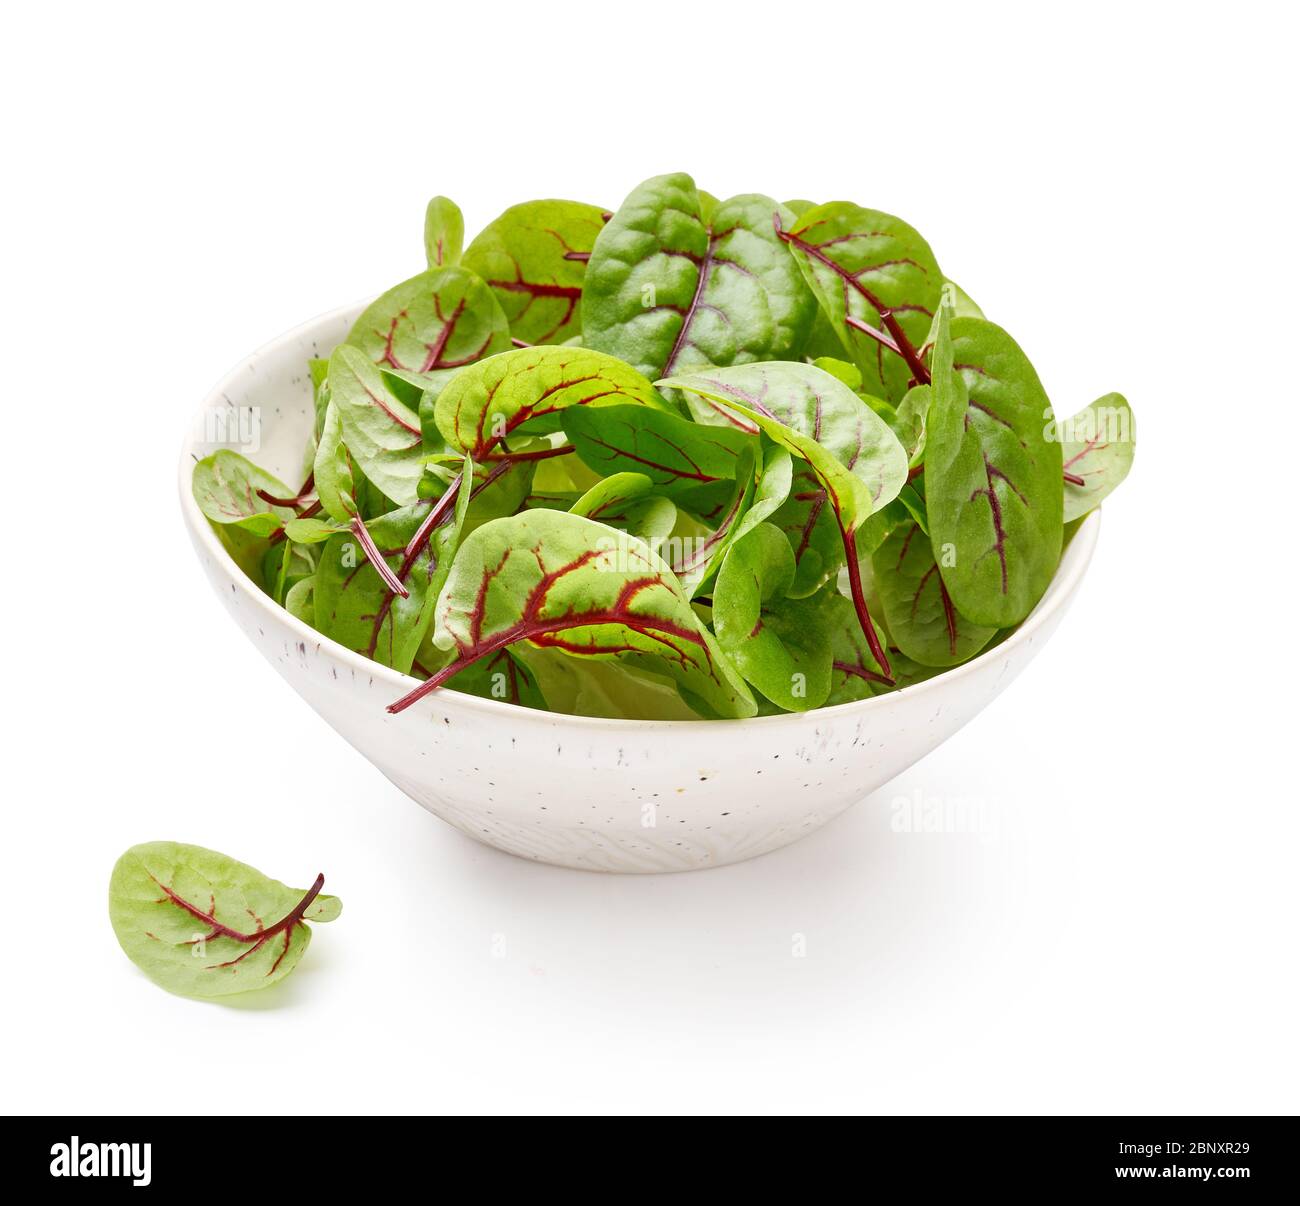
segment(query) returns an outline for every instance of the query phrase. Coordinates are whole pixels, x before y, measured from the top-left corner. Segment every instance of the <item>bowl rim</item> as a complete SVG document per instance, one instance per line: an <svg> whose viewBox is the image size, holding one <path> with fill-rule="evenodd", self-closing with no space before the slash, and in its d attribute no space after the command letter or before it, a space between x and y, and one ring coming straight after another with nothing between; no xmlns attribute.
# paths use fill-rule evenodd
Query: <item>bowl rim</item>
<svg viewBox="0 0 1300 1206"><path fill-rule="evenodd" d="M903 695L918 696L937 691L982 668L982 663L1005 655L1028 640L1066 604L1089 566L1100 534L1100 507L1087 514L1062 554L1058 567L1043 597L1009 637L965 662L918 683L886 694L805 711L737 719L662 720L592 717L545 711L441 688L435 694L441 704L494 719L643 733L648 729L707 732L736 726L801 727L808 724L870 714L873 708L881 710ZM289 329L242 357L205 395L189 425L180 450L178 484L182 513L192 538L222 569L227 579L272 622L286 626L300 641L313 643L347 667L393 684L395 701L421 681L372 660L332 640L275 603L236 564L197 505L191 489L192 466L200 459L194 449L203 414L222 403L253 363L328 322L340 322L357 313L366 302L356 302L327 311Z"/></svg>

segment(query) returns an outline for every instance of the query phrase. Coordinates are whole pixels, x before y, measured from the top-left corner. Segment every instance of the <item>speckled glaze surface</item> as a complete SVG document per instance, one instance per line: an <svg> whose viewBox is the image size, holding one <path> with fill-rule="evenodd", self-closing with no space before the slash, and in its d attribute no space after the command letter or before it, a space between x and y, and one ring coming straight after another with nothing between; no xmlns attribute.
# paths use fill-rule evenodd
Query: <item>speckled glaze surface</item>
<svg viewBox="0 0 1300 1206"><path fill-rule="evenodd" d="M1047 596L1015 634L992 650L951 672L899 692L835 708L745 721L639 722L557 716L443 690L395 717L384 710L415 681L329 641L274 604L231 561L190 497L192 462L213 450L211 412L254 407L260 419L257 446L240 449L291 484L301 480L301 452L313 413L307 358L325 354L344 337L361 306L334 311L288 333L244 359L205 400L180 456L181 506L196 552L217 594L250 640L311 707L414 801L473 838L524 858L575 868L611 872L674 872L725 865L775 850L814 830L912 765L964 725L1009 684L1055 630L1083 576L1096 542L1100 516L1091 515L1070 545Z"/></svg>

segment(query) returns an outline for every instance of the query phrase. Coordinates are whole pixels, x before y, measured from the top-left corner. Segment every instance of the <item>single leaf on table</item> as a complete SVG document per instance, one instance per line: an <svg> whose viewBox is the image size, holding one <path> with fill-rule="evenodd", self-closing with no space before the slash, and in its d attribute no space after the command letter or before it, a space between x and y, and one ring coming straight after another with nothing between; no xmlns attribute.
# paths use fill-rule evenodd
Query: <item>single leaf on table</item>
<svg viewBox="0 0 1300 1206"><path fill-rule="evenodd" d="M1047 438L1051 425L1051 405L1029 360L1006 332L985 320L964 318L948 321L945 309L938 325L932 360L932 381L924 458L926 505L934 554L950 598L960 615L983 627L1004 628L1021 622L1048 587L1059 562L1062 539L1063 489L1061 444Z"/></svg>
<svg viewBox="0 0 1300 1206"><path fill-rule="evenodd" d="M559 430L565 409L586 406L639 405L666 411L667 407L647 379L618 358L580 348L533 347L504 353L459 372L438 397L435 408L436 425L450 447L471 454L477 463L502 455L502 441L526 428L529 435Z"/></svg>
<svg viewBox="0 0 1300 1206"><path fill-rule="evenodd" d="M493 293L475 273L458 266L428 270L394 287L379 297L358 317L345 342L361 350L370 361L384 368L422 373L461 367L511 347L508 323Z"/></svg>
<svg viewBox="0 0 1300 1206"><path fill-rule="evenodd" d="M598 234L604 226L605 214L599 207L567 200L540 200L514 205L476 235L463 257L463 265L483 278L493 291L509 323L511 336L529 344L559 344L580 333L582 296L587 264Z"/></svg>
<svg viewBox="0 0 1300 1206"><path fill-rule="evenodd" d="M429 269L437 269L457 264L461 259L464 237L464 222L462 213L454 201L444 196L434 196L427 205L424 228L424 241Z"/></svg>
<svg viewBox="0 0 1300 1206"><path fill-rule="evenodd" d="M867 392L894 403L902 398L913 378L924 384L927 377L917 357L940 303L944 281L929 245L910 225L890 215L842 201L823 204L806 211L782 233L829 322L862 371Z"/></svg>
<svg viewBox="0 0 1300 1206"><path fill-rule="evenodd" d="M235 526L255 537L267 537L281 528L286 520L294 515L294 508L269 502L268 498L288 500L295 494L277 478L261 469L236 452L223 449L196 463L192 475L192 488L195 500L205 517L215 524Z"/></svg>
<svg viewBox="0 0 1300 1206"><path fill-rule="evenodd" d="M671 570L648 546L625 533L579 516L553 511L533 511L487 523L464 539L438 603L434 644L455 651L455 660L388 709L399 712L439 687L461 669L520 641L585 657L624 659L628 664L671 676L681 689L697 696L720 715L753 716L754 700L695 613Z"/></svg>
<svg viewBox="0 0 1300 1206"><path fill-rule="evenodd" d="M752 434L733 428L706 426L689 421L671 413L640 406L612 406L570 408L563 417L564 433L584 463L597 473L640 472L649 477L659 490L670 497L736 477L738 457L755 442Z"/></svg>
<svg viewBox="0 0 1300 1206"><path fill-rule="evenodd" d="M624 472L611 475L595 485L569 507L569 511L622 530L653 545L655 541L664 539L673 531L677 517L676 507L670 500L655 492L655 484L644 474Z"/></svg>
<svg viewBox="0 0 1300 1206"><path fill-rule="evenodd" d="M822 706L831 688L831 625L827 591L807 599L791 600L787 594L795 575L794 555L784 534L771 524L760 524L729 549L714 587L712 618L718 641L745 679L771 701L786 711L801 711Z"/></svg>
<svg viewBox="0 0 1300 1206"><path fill-rule="evenodd" d="M330 366L331 410L337 410L342 445L365 476L395 504L407 505L416 501L426 458L418 416L390 393L378 368L357 348L342 344L332 353ZM326 453L331 421L328 414L319 452L329 460L328 474L338 486L337 504L322 502L332 517L342 519L347 509L345 490L347 479L337 446ZM344 514L336 514L333 504Z"/></svg>
<svg viewBox="0 0 1300 1206"><path fill-rule="evenodd" d="M974 624L959 613L949 595L934 556L930 541L919 525L913 522L896 529L873 555L872 566L876 592L882 604L886 626L893 641L910 659L929 666L952 666L968 660L991 640L998 629Z"/></svg>
<svg viewBox="0 0 1300 1206"><path fill-rule="evenodd" d="M398 576L409 593L405 598L394 593L365 555L352 531L334 536L322 548L313 582L314 627L326 636L385 665L406 672L411 669L416 653L430 628L439 591L449 574L473 489L473 474L464 474L458 484L456 496L445 505L443 519L413 559L407 554L410 544L430 515L430 502L405 507L370 522L366 527L392 575Z"/></svg>
<svg viewBox="0 0 1300 1206"><path fill-rule="evenodd" d="M635 189L597 237L589 262L583 297L583 335L585 346L620 357L650 377L668 376L708 365L725 365L800 355L816 312L815 301L776 236L774 222L792 222L794 216L770 198L751 193L721 202L708 216L691 176L679 173L649 179Z"/></svg>
<svg viewBox="0 0 1300 1206"><path fill-rule="evenodd" d="M1135 450L1135 425L1131 409L1125 398L1117 393L1109 393L1058 425L1063 454L1063 472L1068 475L1065 480L1063 520L1068 523L1092 510L1123 481L1132 466Z"/></svg>
<svg viewBox="0 0 1300 1206"><path fill-rule="evenodd" d="M305 920L330 921L342 910L338 898L321 896L322 876L306 891L291 888L229 857L201 847L175 842L151 842L132 847L116 862L109 884L109 915L115 934L126 955L155 983L171 992L194 997L219 997L268 987L287 976L299 963L312 934Z"/></svg>

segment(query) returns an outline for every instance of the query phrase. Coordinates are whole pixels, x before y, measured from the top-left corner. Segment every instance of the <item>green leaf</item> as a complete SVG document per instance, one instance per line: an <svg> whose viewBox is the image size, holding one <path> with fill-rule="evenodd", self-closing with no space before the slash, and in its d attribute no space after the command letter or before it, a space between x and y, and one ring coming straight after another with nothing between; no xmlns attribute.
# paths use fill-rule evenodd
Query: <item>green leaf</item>
<svg viewBox="0 0 1300 1206"><path fill-rule="evenodd" d="M474 273L458 266L428 270L386 291L359 316L346 339L347 344L360 349L370 361L385 368L423 373L461 367L510 348L509 324L491 289ZM335 388L331 369L331 390Z"/></svg>
<svg viewBox="0 0 1300 1206"><path fill-rule="evenodd" d="M945 311L940 320L932 360L932 383L924 458L927 513L935 558L952 602L964 617L984 627L1006 628L1023 620L1050 584L1060 558L1063 503L1062 446L1045 437L1051 426L1051 405L1029 360L1006 332L985 320L961 317L948 324Z"/></svg>
<svg viewBox="0 0 1300 1206"><path fill-rule="evenodd" d="M869 647L852 604L848 599L829 590L823 592L823 604L831 630L831 686L823 706L832 706L867 698L893 690L899 679L902 656L896 648L889 649L894 684L885 674Z"/></svg>
<svg viewBox="0 0 1300 1206"><path fill-rule="evenodd" d="M727 365L800 355L815 313L815 302L777 239L774 222L789 223L794 217L770 198L752 193L721 202L708 217L690 176L679 173L652 178L635 189L597 237L588 267L583 299L583 335L585 346L621 357L650 378L687 372L704 365Z"/></svg>
<svg viewBox="0 0 1300 1206"><path fill-rule="evenodd" d="M568 508L570 512L618 528L651 544L668 536L676 525L677 509L670 500L655 493L655 483L644 474L625 472L615 474L596 484Z"/></svg>
<svg viewBox="0 0 1300 1206"><path fill-rule="evenodd" d="M917 371L916 351L924 342L942 296L944 280L929 246L912 226L890 215L842 201L819 205L803 213L783 234L821 308L863 374L866 391L892 402L901 399L913 377L924 381L924 374ZM864 325L884 337L878 339L861 330Z"/></svg>
<svg viewBox="0 0 1300 1206"><path fill-rule="evenodd" d="M810 599L793 600L786 596L795 576L794 556L786 536L777 528L764 522L732 545L722 565L713 596L713 621L718 641L745 679L783 710L800 711L822 706L831 688L831 624L826 591Z"/></svg>
<svg viewBox="0 0 1300 1206"><path fill-rule="evenodd" d="M640 406L604 406L572 408L563 415L564 433L584 463L597 473L638 472L647 475L660 491L672 497L736 477L738 458L755 442L752 434L738 429L699 425L667 412Z"/></svg>
<svg viewBox="0 0 1300 1206"><path fill-rule="evenodd" d="M327 405L316 448L313 466L314 484L323 509L330 518L341 523L346 523L360 513L356 497L356 475L352 460L343 439L343 429L339 406L331 401Z"/></svg>
<svg viewBox="0 0 1300 1206"><path fill-rule="evenodd" d="M296 618L310 626L315 627L315 614L313 593L314 587L314 575L297 580L287 593L284 602L284 607Z"/></svg>
<svg viewBox="0 0 1300 1206"><path fill-rule="evenodd" d="M109 886L109 913L114 932L125 953L151 980L168 991L194 997L218 997L265 988L285 978L297 965L310 942L311 930L304 920L327 921L338 916L342 908L337 898L319 896L323 876L307 891L290 888L229 857L201 847L173 842L151 842L132 847L115 863Z"/></svg>
<svg viewBox="0 0 1300 1206"><path fill-rule="evenodd" d="M285 525L285 531L289 541L307 545L323 543L332 536L348 530L348 525L319 519L315 517L300 517L288 521Z"/></svg>
<svg viewBox="0 0 1300 1206"><path fill-rule="evenodd" d="M1092 510L1123 481L1132 466L1135 450L1135 425L1131 409L1125 398L1117 393L1109 393L1059 424L1058 435L1062 444L1064 473L1083 480L1083 485L1065 479L1063 520L1068 523Z"/></svg>
<svg viewBox="0 0 1300 1206"><path fill-rule="evenodd" d="M739 416L810 465L846 530L852 532L873 512L893 499L907 479L907 458L890 427L841 381L813 365L773 362L710 370L690 376L665 379L657 384L686 391Z"/></svg>
<svg viewBox="0 0 1300 1206"><path fill-rule="evenodd" d="M399 576L410 595L406 599L393 593L367 558L353 532L332 536L320 554L314 580L314 627L326 636L385 665L406 672L411 669L416 653L430 628L439 591L450 572L473 488L473 474L463 473L453 505L445 504L443 522L433 530L432 537L412 561L406 549L430 515L430 503L420 503L394 511L367 524L367 529L393 573Z"/></svg>
<svg viewBox="0 0 1300 1206"><path fill-rule="evenodd" d="M561 344L581 331L581 295L589 256L604 223L604 212L598 207L566 200L539 200L512 206L477 235L465 253L463 263L488 283L506 316L512 336L530 344Z"/></svg>
<svg viewBox="0 0 1300 1206"><path fill-rule="evenodd" d="M712 531L688 544L670 563L683 586L692 597L704 590L720 567L730 547L778 510L789 496L793 475L792 459L787 449L766 440L762 446L763 464L755 482L755 457L752 449L747 449L741 459L733 492L727 505L719 515Z"/></svg>
<svg viewBox="0 0 1300 1206"><path fill-rule="evenodd" d="M957 611L941 576L929 538L919 525L911 522L895 530L873 555L872 564L876 589L883 607L885 620L890 636L906 656L920 663L933 666L953 666L969 659L990 641L998 629L974 624Z"/></svg>
<svg viewBox="0 0 1300 1206"><path fill-rule="evenodd" d="M424 237L427 260L430 269L437 269L457 264L461 258L464 236L464 223L462 214L456 203L444 196L436 196L428 202L425 216Z"/></svg>
<svg viewBox="0 0 1300 1206"><path fill-rule="evenodd" d="M277 478L262 470L238 453L222 449L196 463L192 476L192 490L200 510L213 524L234 526L256 537L266 537L282 528L285 519L294 515L293 508L272 504L264 496L286 500L295 494Z"/></svg>
<svg viewBox="0 0 1300 1206"><path fill-rule="evenodd" d="M367 478L398 506L415 502L424 468L425 455L418 416L390 393L378 368L358 349L342 344L332 353L330 365L331 411L336 410L343 445ZM341 520L347 518L346 478L336 446L329 454L327 489L338 494L327 503L323 495L322 502L330 516ZM331 435L329 412L320 446L324 450Z"/></svg>
<svg viewBox="0 0 1300 1206"><path fill-rule="evenodd" d="M502 442L527 425L527 434L558 430L562 412L571 407L636 404L666 410L666 405L643 376L616 358L580 348L536 347L506 352L458 373L437 398L435 413L437 427L449 446L471 454L477 463L499 456Z"/></svg>
<svg viewBox="0 0 1300 1206"><path fill-rule="evenodd" d="M679 582L648 546L625 533L579 516L557 511L534 511L486 523L464 540L438 603L434 642L439 648L456 650L456 660L388 710L400 711L442 684L457 671L520 641L585 657L625 660L629 665L671 676L680 688L701 698L713 711L730 716L754 715L754 700L694 612Z"/></svg>

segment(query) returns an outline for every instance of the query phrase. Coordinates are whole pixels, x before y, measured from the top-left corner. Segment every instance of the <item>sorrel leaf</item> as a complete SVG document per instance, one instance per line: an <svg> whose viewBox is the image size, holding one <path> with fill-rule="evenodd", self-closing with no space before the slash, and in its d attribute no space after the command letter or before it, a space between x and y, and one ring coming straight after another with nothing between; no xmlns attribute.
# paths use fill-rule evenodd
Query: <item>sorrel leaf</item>
<svg viewBox="0 0 1300 1206"><path fill-rule="evenodd" d="M713 596L713 619L718 641L745 679L784 710L799 711L823 706L831 687L831 629L823 591L812 599L793 600L786 596L795 574L794 555L784 533L770 524L760 524L730 548L719 572Z"/></svg>
<svg viewBox="0 0 1300 1206"><path fill-rule="evenodd" d="M882 668L869 647L851 601L827 589L821 596L831 631L831 686L825 702L825 707L851 702L893 690L902 683L904 657L896 647L889 650L890 668L889 674Z"/></svg>
<svg viewBox="0 0 1300 1206"><path fill-rule="evenodd" d="M410 671L417 651L430 628L438 595L450 571L467 510L473 482L472 474L465 474L458 483L456 496L446 505L443 519L414 558L407 553L412 541L430 515L431 503L421 503L400 509L367 524L367 529L392 576L399 578L408 593L406 597L396 594L363 552L354 533L348 532L330 537L320 553L313 584L314 626L328 638L402 672Z"/></svg>
<svg viewBox="0 0 1300 1206"><path fill-rule="evenodd" d="M359 350L346 344L336 348L330 359L331 410L337 411L342 442L366 477L397 505L415 503L424 469L425 455L418 416L390 393L378 368ZM332 517L344 519L347 508L343 493L347 478L335 450L328 472L340 491L337 506L341 514L329 509ZM330 418L327 411L325 435L329 435ZM326 447L324 434L321 447Z"/></svg>
<svg viewBox="0 0 1300 1206"><path fill-rule="evenodd" d="M438 397L435 408L436 425L449 446L471 454L477 463L502 455L502 442L527 426L527 434L559 429L563 410L583 406L636 405L667 409L647 379L623 362L601 353L579 348L539 347L506 352L458 373Z"/></svg>
<svg viewBox="0 0 1300 1206"><path fill-rule="evenodd" d="M564 433L584 463L597 473L638 472L645 474L661 491L671 497L735 477L739 455L756 441L752 435L736 428L708 427L682 419L674 414L643 406L613 406L570 408L563 417Z"/></svg>
<svg viewBox="0 0 1300 1206"><path fill-rule="evenodd" d="M306 921L332 921L342 910L338 898L321 896L322 874L307 891L291 888L229 857L201 847L173 842L151 842L132 847L116 862L109 884L109 915L116 936L126 955L155 983L171 992L194 997L218 997L265 988L283 979L298 965L312 934Z"/></svg>
<svg viewBox="0 0 1300 1206"><path fill-rule="evenodd" d="M279 530L286 519L295 515L291 507L275 505L267 499L289 499L294 493L277 478L262 470L238 453L222 449L196 463L192 475L192 486L195 500L203 513L212 523L237 527L256 537L266 537Z"/></svg>
<svg viewBox="0 0 1300 1206"><path fill-rule="evenodd" d="M1060 560L1063 502L1061 445L1045 437L1051 426L1051 405L1029 360L1005 331L984 319L964 318L947 321L946 310L940 317L932 361L933 378L924 458L926 503L935 558L952 602L972 623L995 628L1012 626L1024 618L1045 591Z"/></svg>
<svg viewBox="0 0 1300 1206"><path fill-rule="evenodd" d="M533 511L485 524L464 540L438 603L434 644L457 653L453 662L388 709L400 712L445 682L460 669L521 641L579 656L625 660L629 665L664 673L721 715L753 716L754 700L690 605L686 595L666 565L645 544L620 531L565 512Z"/></svg>
<svg viewBox="0 0 1300 1206"><path fill-rule="evenodd" d="M425 216L424 237L428 266L432 269L441 268L457 264L461 258L464 236L464 223L462 214L456 203L444 196L436 196L428 202Z"/></svg>
<svg viewBox="0 0 1300 1206"><path fill-rule="evenodd" d="M424 373L467 365L511 347L507 320L492 291L476 274L462 267L454 266L428 270L392 288L377 299L358 317L345 342L360 349L371 362L386 368Z"/></svg>
<svg viewBox="0 0 1300 1206"><path fill-rule="evenodd" d="M1136 433L1132 412L1125 398L1117 393L1109 393L1059 424L1058 432L1063 452L1063 471L1065 475L1063 520L1068 522L1085 514L1100 504L1127 476L1134 460Z"/></svg>
<svg viewBox="0 0 1300 1206"><path fill-rule="evenodd" d="M529 344L561 344L581 331L581 299L588 260L606 215L599 207L573 201L541 200L514 205L478 233L463 256L463 264L488 282L506 316L512 336Z"/></svg>
<svg viewBox="0 0 1300 1206"><path fill-rule="evenodd" d="M356 475L351 456L343 440L343 429L339 406L331 401L327 405L315 452L313 467L313 475L319 499L326 514L336 522L347 523L360 512L356 496Z"/></svg>
<svg viewBox="0 0 1300 1206"><path fill-rule="evenodd" d="M817 367L780 361L704 371L693 375L666 379L658 383L699 397L735 417L755 432L761 428L771 439L810 465L847 531L855 530L872 512L892 500L907 479L906 454L888 425L841 381Z"/></svg>
<svg viewBox="0 0 1300 1206"><path fill-rule="evenodd" d="M926 381L917 358L941 299L944 281L929 245L914 228L894 216L839 200L811 208L782 233L829 322L862 371L867 392L893 402L902 398L913 378Z"/></svg>
<svg viewBox="0 0 1300 1206"><path fill-rule="evenodd" d="M770 198L753 193L720 202L708 217L691 177L679 173L652 178L636 188L597 237L588 266L583 301L584 345L620 357L651 378L688 372L703 365L727 365L800 355L815 313L815 302L776 236L775 223L793 221L793 216Z"/></svg>
<svg viewBox="0 0 1300 1206"><path fill-rule="evenodd" d="M675 505L668 499L655 493L654 482L644 474L626 472L612 475L600 481L573 503L570 512L622 530L651 544L668 536L676 525L677 513Z"/></svg>
<svg viewBox="0 0 1300 1206"><path fill-rule="evenodd" d="M874 580L890 636L906 656L924 665L953 666L972 657L994 637L997 628L976 626L959 613L949 594L937 565L929 537L915 522L898 527L874 553L872 563Z"/></svg>

